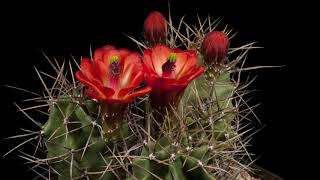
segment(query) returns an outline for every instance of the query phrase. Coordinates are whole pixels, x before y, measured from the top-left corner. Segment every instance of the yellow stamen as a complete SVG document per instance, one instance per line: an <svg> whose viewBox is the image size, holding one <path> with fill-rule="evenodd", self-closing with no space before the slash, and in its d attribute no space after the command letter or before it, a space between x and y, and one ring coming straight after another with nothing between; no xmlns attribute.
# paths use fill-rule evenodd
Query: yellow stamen
<svg viewBox="0 0 320 180"><path fill-rule="evenodd" d="M177 58L177 57L176 53L170 53L168 59L170 62L176 62Z"/></svg>
<svg viewBox="0 0 320 180"><path fill-rule="evenodd" d="M113 56L109 58L109 60L110 64L118 62L120 60L119 56Z"/></svg>

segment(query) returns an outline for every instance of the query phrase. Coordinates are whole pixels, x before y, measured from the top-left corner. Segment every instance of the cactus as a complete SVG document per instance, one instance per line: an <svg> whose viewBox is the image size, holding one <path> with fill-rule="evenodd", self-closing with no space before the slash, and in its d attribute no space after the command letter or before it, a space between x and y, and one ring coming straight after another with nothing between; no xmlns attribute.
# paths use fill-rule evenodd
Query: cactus
<svg viewBox="0 0 320 180"><path fill-rule="evenodd" d="M253 129L248 128L247 115L253 111L245 102L243 96L247 94L246 88L250 82L241 84L240 77L244 62L249 50L254 48L253 43L230 49L225 63L210 65L205 62L201 52L201 45L206 33L214 30L218 26L218 21L211 22L210 18L200 23L199 27L187 25L181 18L178 28L174 27L170 16L167 26L169 27L165 44L171 48L182 47L198 51L198 64L206 67L206 71L188 85L176 108L166 108L161 122L152 107L149 96L144 95L137 98L126 108L123 119L118 126L110 133L106 132L101 105L97 100L88 98L83 92L84 86L74 79L72 65L69 61L70 77L66 75L66 64L58 65L47 59L57 73L52 88L45 84L43 76L53 77L36 70L45 88L46 95L33 99L38 102L47 101L46 105L20 109L25 114L36 124L40 127L39 131L16 137L36 135L14 148L8 153L33 140L38 140L34 155L21 152L21 157L36 165L32 168L40 177L45 178L62 180L67 179L90 179L95 180L128 179L142 179L147 180L156 179L175 180L204 179L211 180L236 178L242 172L250 169L247 160L251 160L250 155L246 150L248 139L242 137ZM43 126L31 118L25 111L38 108L49 108L48 119ZM140 42L129 36L142 50L150 48L155 42L150 43L146 41ZM224 30L225 34L232 38L231 31ZM183 27L186 34L181 34Z"/></svg>

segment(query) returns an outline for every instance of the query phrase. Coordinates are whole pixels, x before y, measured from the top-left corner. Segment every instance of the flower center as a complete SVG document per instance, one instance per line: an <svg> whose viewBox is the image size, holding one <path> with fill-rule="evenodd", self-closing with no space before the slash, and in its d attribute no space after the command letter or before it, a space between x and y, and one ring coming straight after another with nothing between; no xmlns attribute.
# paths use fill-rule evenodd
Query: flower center
<svg viewBox="0 0 320 180"><path fill-rule="evenodd" d="M175 70L176 65L175 64L177 58L176 53L170 53L169 57L168 55L168 59L162 66L162 72L165 73L170 73Z"/></svg>
<svg viewBox="0 0 320 180"><path fill-rule="evenodd" d="M117 56L112 56L109 60L110 64L109 68L110 68L111 75L115 78L119 77L120 71L121 71L119 62L120 58Z"/></svg>

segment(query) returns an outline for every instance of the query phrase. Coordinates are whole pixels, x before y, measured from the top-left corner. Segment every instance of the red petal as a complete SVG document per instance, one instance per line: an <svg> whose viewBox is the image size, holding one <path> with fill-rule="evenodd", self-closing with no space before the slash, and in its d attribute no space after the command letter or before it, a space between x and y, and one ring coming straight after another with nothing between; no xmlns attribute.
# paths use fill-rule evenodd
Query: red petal
<svg viewBox="0 0 320 180"><path fill-rule="evenodd" d="M146 87L145 87L129 95L128 98L134 98L135 97L144 95L149 93L150 91L151 93L152 88L148 86Z"/></svg>
<svg viewBox="0 0 320 180"><path fill-rule="evenodd" d="M179 79L191 71L196 67L197 63L197 56L196 52L187 52L185 53L189 56L188 57L186 60L184 65L180 67L180 68L179 70L177 66L176 78Z"/></svg>
<svg viewBox="0 0 320 180"><path fill-rule="evenodd" d="M98 79L92 63L90 59L88 58L83 58L80 65L81 69L80 69L82 73L88 80L98 84L100 83Z"/></svg>
<svg viewBox="0 0 320 180"><path fill-rule="evenodd" d="M121 89L118 94L118 96L122 97L127 95L135 89L137 87L132 86L132 87Z"/></svg>
<svg viewBox="0 0 320 180"><path fill-rule="evenodd" d="M187 54L190 56L196 56L197 58L197 51L195 50L187 50L183 52L189 53Z"/></svg>
<svg viewBox="0 0 320 180"><path fill-rule="evenodd" d="M151 58L149 55L145 55L147 56L144 56L144 61L143 65L142 63L145 74L146 78L147 77L151 75L159 76L155 71L152 63ZM151 54L151 51L150 52Z"/></svg>
<svg viewBox="0 0 320 180"><path fill-rule="evenodd" d="M112 88L106 87L102 87L104 95L107 97L110 97L114 95L115 93L115 92Z"/></svg>
<svg viewBox="0 0 320 180"><path fill-rule="evenodd" d="M144 77L144 73L143 69L139 71L138 74L134 74L130 75L127 73L123 74L126 76L121 79L121 88L122 88L119 93L120 96L124 96L126 94L130 92L134 89L140 85ZM127 81L125 83L126 79L123 78L127 78Z"/></svg>
<svg viewBox="0 0 320 180"><path fill-rule="evenodd" d="M179 75L186 63L188 63L188 57L187 53L179 52L181 53L176 53L177 58L175 64L176 66L174 72L176 78L178 78Z"/></svg>
<svg viewBox="0 0 320 180"><path fill-rule="evenodd" d="M145 75L145 80L146 80L148 84L154 83L154 82L156 78L161 78L157 75L159 74L157 74L146 67L146 65L144 65Z"/></svg>
<svg viewBox="0 0 320 180"><path fill-rule="evenodd" d="M107 83L108 81L107 87L111 87L111 88L116 90L117 91L119 90L120 86L120 82L119 77L117 77L109 76L108 79Z"/></svg>
<svg viewBox="0 0 320 180"><path fill-rule="evenodd" d="M94 60L94 62L99 61L101 61L104 53L105 53L113 49L115 49L113 46L107 45L103 47L96 50L95 50L93 58Z"/></svg>
<svg viewBox="0 0 320 180"><path fill-rule="evenodd" d="M105 87L101 87L99 84L95 84L88 80L82 73L83 72L77 71L76 74L75 73L77 79L82 83L86 85L90 88L96 93L103 98L112 96L115 93L113 89Z"/></svg>
<svg viewBox="0 0 320 180"><path fill-rule="evenodd" d="M143 64L143 68L146 73L147 75L147 73L152 74L153 74L160 77L156 72L154 69L150 68L145 64Z"/></svg>
<svg viewBox="0 0 320 180"><path fill-rule="evenodd" d="M124 61L124 65L123 68L120 78L120 87L123 88L129 87L132 86L138 86L142 80L143 76L144 70L142 66L141 59L140 55L137 53L130 53L132 54L128 55Z"/></svg>
<svg viewBox="0 0 320 180"><path fill-rule="evenodd" d="M107 86L108 84L109 67L109 66L104 63L105 62L100 61L96 61L95 64L96 73L99 78L101 81L103 85L103 86Z"/></svg>
<svg viewBox="0 0 320 180"><path fill-rule="evenodd" d="M85 91L85 94L91 98L98 100L102 100L105 98L98 95L94 92L91 90L87 89L83 90Z"/></svg>
<svg viewBox="0 0 320 180"><path fill-rule="evenodd" d="M205 68L201 66L200 67L194 68L194 70L186 75L180 79L179 78L179 82L184 82L188 83L199 76L200 75L204 72Z"/></svg>
<svg viewBox="0 0 320 180"><path fill-rule="evenodd" d="M155 69L152 61L151 56L152 51L148 49L144 51L143 58L143 63L151 70L155 71Z"/></svg>
<svg viewBox="0 0 320 180"><path fill-rule="evenodd" d="M144 72L142 71L140 71L139 74L138 74L133 78L131 78L130 86L129 83L126 87L126 88L121 89L118 94L120 96L124 96L128 94L140 85L143 79Z"/></svg>
<svg viewBox="0 0 320 180"><path fill-rule="evenodd" d="M130 53L130 51L124 48L121 48L118 50L120 55L121 59L125 59L127 55L128 56Z"/></svg>
<svg viewBox="0 0 320 180"><path fill-rule="evenodd" d="M189 73L182 78L181 79L165 78L153 75L150 75L146 77L146 82L147 80L148 85L152 87L152 91L154 92L169 91L179 91L185 88L186 88L190 81L191 81L200 75L204 70L204 68L202 67L197 67L199 68L194 68L194 70Z"/></svg>
<svg viewBox="0 0 320 180"><path fill-rule="evenodd" d="M168 47L164 45L158 44L153 49L151 55L151 59L153 63L155 72L160 76L162 76L162 66L168 59L169 54L172 52Z"/></svg>
<svg viewBox="0 0 320 180"><path fill-rule="evenodd" d="M146 80L148 84L148 86L151 86L153 92L166 91L175 91L177 88L178 87L182 85L176 84L179 82L175 79L171 78L166 78L160 77L156 75L148 75L146 78Z"/></svg>

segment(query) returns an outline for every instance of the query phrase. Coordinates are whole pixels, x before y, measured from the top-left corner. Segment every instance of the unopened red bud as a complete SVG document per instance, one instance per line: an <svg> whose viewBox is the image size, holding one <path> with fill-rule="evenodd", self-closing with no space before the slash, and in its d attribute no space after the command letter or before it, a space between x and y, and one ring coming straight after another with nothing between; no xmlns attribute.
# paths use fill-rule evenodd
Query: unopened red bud
<svg viewBox="0 0 320 180"><path fill-rule="evenodd" d="M167 35L167 26L165 17L159 12L155 11L152 11L145 20L144 25L144 34L146 39L153 44L162 42L166 39Z"/></svg>
<svg viewBox="0 0 320 180"><path fill-rule="evenodd" d="M202 42L201 52L204 57L205 60L209 65L214 64L220 64L224 63L226 58L229 46L229 40L226 34L218 31L208 32L204 39L203 44Z"/></svg>

